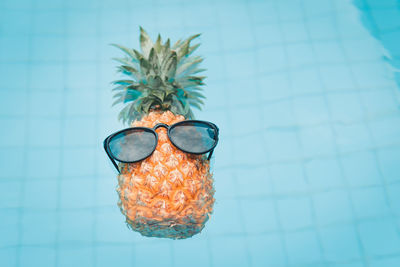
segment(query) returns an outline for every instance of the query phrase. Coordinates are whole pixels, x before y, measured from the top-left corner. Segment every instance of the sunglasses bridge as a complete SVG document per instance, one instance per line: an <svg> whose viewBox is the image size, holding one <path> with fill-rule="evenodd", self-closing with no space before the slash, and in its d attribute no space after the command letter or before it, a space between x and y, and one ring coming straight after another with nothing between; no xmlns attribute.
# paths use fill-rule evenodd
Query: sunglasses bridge
<svg viewBox="0 0 400 267"><path fill-rule="evenodd" d="M110 136L106 138L103 143L104 147L105 150L108 156L119 173L121 173L118 166L114 160L111 156L108 150L107 145L107 143L108 139L112 136ZM168 131L170 128L170 126L166 124L162 123L158 123L153 127L153 131L156 131L158 128L163 127L167 129ZM210 152L209 150L209 156L208 154L207 160L210 160L214 150L213 148ZM215 125L217 132L217 136L218 134L218 129ZM189 152L183 150L184 152L191 153Z"/></svg>
<svg viewBox="0 0 400 267"><path fill-rule="evenodd" d="M153 128L153 130L157 130L158 128L163 127L167 129L168 130L170 126L166 124L163 123L160 123L156 124Z"/></svg>

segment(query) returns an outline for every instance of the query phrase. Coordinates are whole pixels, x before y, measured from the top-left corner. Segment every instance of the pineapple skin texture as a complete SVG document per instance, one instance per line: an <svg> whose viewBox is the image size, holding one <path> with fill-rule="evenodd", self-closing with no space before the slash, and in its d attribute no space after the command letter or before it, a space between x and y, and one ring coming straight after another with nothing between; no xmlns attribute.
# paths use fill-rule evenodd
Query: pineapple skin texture
<svg viewBox="0 0 400 267"><path fill-rule="evenodd" d="M117 190L119 197L118 205L125 216L128 227L144 236L177 239L189 238L198 233L203 229L213 210L214 194L213 180L209 164L204 155L195 155L186 153L173 146L167 135L167 131L163 126L155 130L158 134L158 143L156 149L151 156L142 161L135 163L120 163L121 173L117 178L118 182ZM158 123L164 123L170 125L186 119L181 115L175 115L169 111L162 112L158 111L153 111L140 120L132 123L132 127L147 127L152 128Z"/></svg>

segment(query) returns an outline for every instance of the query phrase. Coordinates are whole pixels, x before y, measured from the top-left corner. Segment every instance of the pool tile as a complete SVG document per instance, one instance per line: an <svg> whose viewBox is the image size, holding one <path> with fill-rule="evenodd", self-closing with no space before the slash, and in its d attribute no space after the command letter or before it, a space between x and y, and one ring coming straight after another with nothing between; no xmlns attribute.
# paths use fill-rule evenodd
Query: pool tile
<svg viewBox="0 0 400 267"><path fill-rule="evenodd" d="M320 96L310 96L308 97L304 97L295 99L293 103L294 112L297 119L298 123L302 125L323 123L328 121L328 111L325 100Z"/></svg>
<svg viewBox="0 0 400 267"><path fill-rule="evenodd" d="M271 177L270 178L273 184L273 189L275 194L282 195L287 195L295 193L300 193L308 192L309 188L308 183L303 173L302 165L298 163L288 163L284 164L270 165L270 173Z"/></svg>
<svg viewBox="0 0 400 267"><path fill-rule="evenodd" d="M359 244L358 242L355 228L351 225L346 225L342 226L323 227L320 232L322 242L322 246L325 256L328 261L340 261L360 259L361 256Z"/></svg>
<svg viewBox="0 0 400 267"><path fill-rule="evenodd" d="M40 266L47 267L54 266L54 265L56 261L56 251L54 247L23 247L22 249L21 247L20 258L20 264L23 266Z"/></svg>
<svg viewBox="0 0 400 267"><path fill-rule="evenodd" d="M96 246L96 266L100 267L119 266L132 266L134 259L134 246L124 246L102 245L104 246Z"/></svg>
<svg viewBox="0 0 400 267"><path fill-rule="evenodd" d="M293 197L286 199L278 200L279 219L282 225L283 229L288 230L302 229L303 228L312 227L313 223L311 205L311 203L309 199L305 197Z"/></svg>
<svg viewBox="0 0 400 267"><path fill-rule="evenodd" d="M372 153L368 151L364 152L360 152L344 156L341 159L346 179L350 186L361 186L378 185L382 183L375 159Z"/></svg>
<svg viewBox="0 0 400 267"><path fill-rule="evenodd" d="M344 185L343 177L339 163L336 158L330 159L314 159L311 161L306 162L305 167L305 171L307 176L307 180L312 188L319 190L323 190L340 187Z"/></svg>
<svg viewBox="0 0 400 267"><path fill-rule="evenodd" d="M0 256L2 260L2 263L4 267L12 267L16 266L17 262L18 252L17 253L18 248L16 247L11 247L7 248L4 248L0 249Z"/></svg>
<svg viewBox="0 0 400 267"><path fill-rule="evenodd" d="M229 237L217 238L213 239L210 243L212 254L212 261L214 266L244 266L242 267L250 266L249 263L248 256L246 253L247 249L246 248L246 243L243 237L233 237L227 236Z"/></svg>
<svg viewBox="0 0 400 267"><path fill-rule="evenodd" d="M211 259L209 251L210 249L209 244L210 240L199 240L195 237L193 238L172 243L173 257L174 265L181 266L185 266L188 262L192 262L190 264L197 267L209 266L211 262Z"/></svg>
<svg viewBox="0 0 400 267"><path fill-rule="evenodd" d="M300 129L299 133L301 141L302 150L305 157L310 157L315 158L319 156L333 156L336 152L334 140L334 134L332 129L328 126L323 126L309 127Z"/></svg>
<svg viewBox="0 0 400 267"><path fill-rule="evenodd" d="M57 214L51 211L39 211L36 209L25 209L22 215L22 226L20 230L22 236L21 241L28 249L29 245L47 245L56 243L57 233ZM34 227L34 229L31 228Z"/></svg>
<svg viewBox="0 0 400 267"><path fill-rule="evenodd" d="M277 234L269 234L267 235L261 235L251 236L247 238L248 246L250 253L251 260L252 266L256 267L273 266L277 267L286 266L286 255L284 251L282 239L281 235Z"/></svg>
<svg viewBox="0 0 400 267"><path fill-rule="evenodd" d="M359 224L359 229L362 243L365 248L366 254L376 256L390 255L394 253L400 253L400 241L397 228L396 227L392 220L383 218L371 221L361 222ZM381 244L385 244L384 246Z"/></svg>
<svg viewBox="0 0 400 267"><path fill-rule="evenodd" d="M94 261L93 252L94 248L86 246L78 245L74 246L62 247L58 252L58 266L62 267L75 266L80 266L78 265L90 267L94 265Z"/></svg>
<svg viewBox="0 0 400 267"><path fill-rule="evenodd" d="M54 210L57 208L59 195L58 188L60 182L55 179L50 179L42 180L37 179L33 180L27 181L25 183L24 196L24 200L23 207L28 209L30 208L35 209L43 209Z"/></svg>
<svg viewBox="0 0 400 267"><path fill-rule="evenodd" d="M240 200L241 214L242 214L246 232L254 234L254 233L261 234L267 232L275 231L279 228L273 201L271 200L245 200Z"/></svg>
<svg viewBox="0 0 400 267"><path fill-rule="evenodd" d="M92 212L88 212L84 209L71 209L59 211L57 215L58 217L59 223L58 225L59 233L58 237L61 244L66 244L70 243L79 244L86 244L93 241L94 236L93 233L96 229L94 224L95 220L94 216Z"/></svg>
<svg viewBox="0 0 400 267"><path fill-rule="evenodd" d="M352 197L356 216L360 219L367 218L373 218L390 216L391 212L389 200L386 192L385 188L381 187L375 187L373 188L363 188L357 189L352 191Z"/></svg>
<svg viewBox="0 0 400 267"><path fill-rule="evenodd" d="M95 206L94 192L93 181L89 178L85 179L68 179L60 181L61 185L60 186L61 190L60 195L60 204L61 208L65 208L69 209L74 208L74 209L85 208L89 208Z"/></svg>
<svg viewBox="0 0 400 267"><path fill-rule="evenodd" d="M315 208L315 212L317 221L323 225L336 223L351 222L352 218L352 213L351 204L350 200L349 195L346 191L340 190L336 190L334 191L322 192L314 195L313 200L313 204Z"/></svg>
<svg viewBox="0 0 400 267"><path fill-rule="evenodd" d="M144 262L150 266L160 266L160 265L168 267L170 266L172 267L172 261L173 257L172 252L171 245L165 242L160 243L156 242L158 243L142 244L134 247L134 251L135 255L134 260L134 266L139 265ZM157 252L157 256L155 256L155 252Z"/></svg>
<svg viewBox="0 0 400 267"><path fill-rule="evenodd" d="M317 238L315 231L311 230L304 230L304 231L289 233L285 234L285 240L287 248L288 254L288 259L290 264L294 266L297 265L303 265L305 266L315 264L321 261L321 252L320 247L318 243Z"/></svg>
<svg viewBox="0 0 400 267"><path fill-rule="evenodd" d="M60 175L60 164L61 166L60 157L60 150L57 148L37 148L33 149L29 149L26 153L27 153L28 163L25 167L26 175L32 179L40 178L38 179L51 179L56 180Z"/></svg>

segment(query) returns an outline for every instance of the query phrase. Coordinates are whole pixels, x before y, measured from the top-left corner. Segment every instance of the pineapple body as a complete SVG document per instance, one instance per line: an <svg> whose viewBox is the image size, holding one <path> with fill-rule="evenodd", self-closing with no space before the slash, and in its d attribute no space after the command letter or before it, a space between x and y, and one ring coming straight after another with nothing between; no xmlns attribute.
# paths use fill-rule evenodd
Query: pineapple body
<svg viewBox="0 0 400 267"><path fill-rule="evenodd" d="M168 138L166 129L162 127L157 129L158 137L158 143L156 149L152 155L144 160L136 163L121 163L121 173L118 177L117 191L119 195L119 207L126 218L126 222L129 227L145 236L178 239L188 238L200 232L212 213L214 201L214 194L213 181L208 160L202 155L195 155L186 153L173 146ZM175 115L169 111L152 111L140 120L136 120L131 125L135 127L153 127L158 123L164 123L170 125L186 119L181 115Z"/></svg>

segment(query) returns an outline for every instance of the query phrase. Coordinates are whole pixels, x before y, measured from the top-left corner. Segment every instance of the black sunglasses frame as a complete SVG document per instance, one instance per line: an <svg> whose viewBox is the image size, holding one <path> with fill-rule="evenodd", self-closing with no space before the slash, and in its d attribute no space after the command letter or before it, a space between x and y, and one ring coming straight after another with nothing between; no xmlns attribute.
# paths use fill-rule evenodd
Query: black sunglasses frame
<svg viewBox="0 0 400 267"><path fill-rule="evenodd" d="M152 155L155 150L158 143L158 135L156 131L158 128L163 127L167 129L167 135L171 143L178 149L186 153L199 155L203 154L210 153L207 158L209 161L218 142L219 129L216 125L212 123L207 121L195 120L185 120L180 122L173 124L169 126L169 125L163 123L159 123L152 128L142 127L132 127L121 130L114 133L110 135L104 140L103 144L105 152L112 162L114 166L117 170L119 174L120 172L118 165L115 161L126 163L133 163L141 161L147 158ZM150 153L146 156L138 160L134 161L124 161L117 158L111 153L109 146L110 140L117 135L123 132L130 131L134 129L141 130L153 133L156 139L155 144ZM215 130L215 142L211 148L204 152L197 153L191 152L181 148L174 143L170 137L170 131L175 127L183 124L187 124L189 123L201 123L205 124Z"/></svg>

